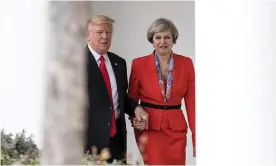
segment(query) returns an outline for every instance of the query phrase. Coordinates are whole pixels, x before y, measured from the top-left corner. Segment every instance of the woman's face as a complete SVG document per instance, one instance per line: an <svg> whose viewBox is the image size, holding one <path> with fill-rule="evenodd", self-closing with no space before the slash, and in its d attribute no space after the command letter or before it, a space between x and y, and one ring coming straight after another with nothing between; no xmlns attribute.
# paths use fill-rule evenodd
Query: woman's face
<svg viewBox="0 0 276 166"><path fill-rule="evenodd" d="M153 45L156 50L158 54L158 55L163 56L165 56L171 53L172 48L174 44L173 42L173 38L170 30L167 30L167 31L155 33L153 36Z"/></svg>

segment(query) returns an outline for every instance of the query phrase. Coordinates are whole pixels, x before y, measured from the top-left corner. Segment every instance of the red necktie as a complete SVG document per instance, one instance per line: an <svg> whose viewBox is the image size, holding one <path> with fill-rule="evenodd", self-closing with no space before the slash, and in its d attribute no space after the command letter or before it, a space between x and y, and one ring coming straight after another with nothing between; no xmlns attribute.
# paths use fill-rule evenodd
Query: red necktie
<svg viewBox="0 0 276 166"><path fill-rule="evenodd" d="M99 67L101 71L107 88L112 104L112 113L111 128L111 132L110 134L112 138L115 135L116 131L116 126L115 113L113 103L112 92L110 80L106 66L104 62L104 58L102 55L100 58L100 63Z"/></svg>

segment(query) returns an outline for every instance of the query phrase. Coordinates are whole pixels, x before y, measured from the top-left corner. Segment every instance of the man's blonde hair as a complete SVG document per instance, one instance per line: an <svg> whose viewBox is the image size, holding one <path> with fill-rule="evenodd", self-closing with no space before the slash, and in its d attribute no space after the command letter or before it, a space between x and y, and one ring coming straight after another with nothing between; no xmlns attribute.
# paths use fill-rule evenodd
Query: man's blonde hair
<svg viewBox="0 0 276 166"><path fill-rule="evenodd" d="M86 32L87 36L89 32L89 27L94 24L98 24L105 23L110 24L112 26L115 21L116 20L114 20L107 16L103 15L97 15L93 16L90 16L87 21L86 26Z"/></svg>

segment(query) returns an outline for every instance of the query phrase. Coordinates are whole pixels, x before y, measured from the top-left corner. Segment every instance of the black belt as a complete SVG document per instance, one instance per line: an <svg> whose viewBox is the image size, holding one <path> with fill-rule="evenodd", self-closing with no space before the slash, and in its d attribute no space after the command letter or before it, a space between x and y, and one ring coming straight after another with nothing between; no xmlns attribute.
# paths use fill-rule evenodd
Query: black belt
<svg viewBox="0 0 276 166"><path fill-rule="evenodd" d="M177 109L181 109L181 104L177 105L157 105L145 102L141 102L141 104L139 104L143 107L146 107L158 109L167 110Z"/></svg>

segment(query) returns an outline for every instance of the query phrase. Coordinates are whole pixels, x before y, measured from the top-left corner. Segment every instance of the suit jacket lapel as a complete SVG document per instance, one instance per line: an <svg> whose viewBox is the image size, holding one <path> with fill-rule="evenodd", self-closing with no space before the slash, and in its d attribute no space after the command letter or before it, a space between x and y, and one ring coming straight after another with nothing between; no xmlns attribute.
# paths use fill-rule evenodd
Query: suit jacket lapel
<svg viewBox="0 0 276 166"><path fill-rule="evenodd" d="M119 64L115 58L108 53L106 54L108 55L111 65L112 66L116 81L118 94L119 100L119 102L122 98L123 97L121 93L120 94L121 90L121 82L122 80L120 78L120 73L119 66L120 68Z"/></svg>
<svg viewBox="0 0 276 166"><path fill-rule="evenodd" d="M97 87L106 91L107 96L108 94L108 92L106 87L105 84L104 80L98 65L97 62L90 51L88 47L87 48L87 66L88 80L95 88Z"/></svg>
<svg viewBox="0 0 276 166"><path fill-rule="evenodd" d="M174 95L178 90L179 82L181 78L179 74L179 72L182 72L180 71L179 71L181 64L180 65L178 59L177 61L177 56L175 56L174 52L173 55L174 63L173 74L172 87L171 92L171 96L175 96Z"/></svg>
<svg viewBox="0 0 276 166"><path fill-rule="evenodd" d="M87 56L88 62L87 60L88 65L91 65L89 66L94 68L96 69L92 72L96 72L100 73L100 70L96 61L94 57L93 59L93 55L90 51L88 47L87 48Z"/></svg>

